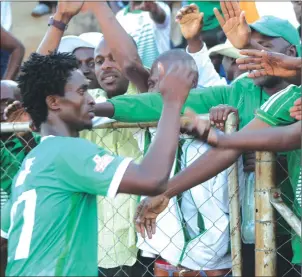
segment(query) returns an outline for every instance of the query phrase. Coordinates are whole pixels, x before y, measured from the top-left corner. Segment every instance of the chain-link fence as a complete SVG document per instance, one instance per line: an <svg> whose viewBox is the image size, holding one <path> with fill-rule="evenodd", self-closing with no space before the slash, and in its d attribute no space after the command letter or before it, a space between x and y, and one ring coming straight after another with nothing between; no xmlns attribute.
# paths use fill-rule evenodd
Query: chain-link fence
<svg viewBox="0 0 302 277"><path fill-rule="evenodd" d="M99 276L225 276L229 274L236 276L255 276L254 274L245 274L244 267L249 269L245 272L253 271L249 266L250 259L256 261L254 265L256 276L275 276L278 266L278 275L292 276L292 272L297 270L292 262L293 257L291 241L295 239L294 232L301 234L301 223L288 208L294 199L286 191L276 190L277 178L283 178L282 187L288 179L275 175L276 162L272 162L274 155L265 153L257 153L256 174L244 174L241 159L231 167L213 178L171 199L168 206L157 218L157 230L152 239L143 239L136 232L133 220L137 205L144 198L131 195L118 195L114 200L98 196L98 226L99 230L98 249ZM101 123L91 131L83 131L80 136L89 140L117 155L132 157L138 162L142 159L155 135L157 123L151 122L141 124L114 122ZM27 152L39 142L39 137L29 132L28 123L1 123L1 203L9 196L11 182ZM209 149L207 145L187 135L180 135L177 153L171 173L171 177L191 164ZM230 114L224 130L229 133L236 131L237 125L235 116ZM252 248L251 256L245 255L244 250L248 243ZM287 263L288 271L284 265L277 266L277 257ZM281 194L284 201L288 201L286 206L280 199ZM279 212L276 219L274 206Z"/></svg>

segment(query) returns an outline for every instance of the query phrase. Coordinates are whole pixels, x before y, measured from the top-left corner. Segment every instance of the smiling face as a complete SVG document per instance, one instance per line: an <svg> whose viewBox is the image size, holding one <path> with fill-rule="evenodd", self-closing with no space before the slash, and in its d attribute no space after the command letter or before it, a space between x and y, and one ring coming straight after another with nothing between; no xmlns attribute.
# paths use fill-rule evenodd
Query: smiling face
<svg viewBox="0 0 302 277"><path fill-rule="evenodd" d="M89 82L85 77L80 70L73 70L65 86L65 96L48 96L46 100L48 105L49 113L56 113L60 120L66 124L69 129L79 131L92 128L92 120L94 116L94 111L95 103L93 99L87 91Z"/></svg>
<svg viewBox="0 0 302 277"><path fill-rule="evenodd" d="M100 86L105 90L109 98L126 93L127 89L128 89L129 81L122 75L121 68L113 58L111 52L104 39L103 39L95 50L95 71L96 77Z"/></svg>
<svg viewBox="0 0 302 277"><path fill-rule="evenodd" d="M76 57L77 60L79 64L79 68L87 79L90 81L89 88L92 89L99 88L99 85L96 78L95 73L94 54L94 49L92 48L88 48L84 47L82 48L77 48L73 53Z"/></svg>

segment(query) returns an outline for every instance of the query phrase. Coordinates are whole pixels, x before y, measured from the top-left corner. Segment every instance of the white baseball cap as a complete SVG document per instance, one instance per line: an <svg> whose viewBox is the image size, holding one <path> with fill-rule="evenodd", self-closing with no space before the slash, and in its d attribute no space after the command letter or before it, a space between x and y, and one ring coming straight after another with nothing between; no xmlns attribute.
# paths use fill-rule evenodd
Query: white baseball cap
<svg viewBox="0 0 302 277"><path fill-rule="evenodd" d="M238 52L240 51L236 48L227 40L224 44L219 44L209 49L208 54L209 52L209 56L213 55L218 54L232 58L238 59L236 58L244 57Z"/></svg>
<svg viewBox="0 0 302 277"><path fill-rule="evenodd" d="M73 53L76 49L81 48L90 48L94 49L98 44L102 38L104 36L100 33L95 32L91 32L89 33L84 33L79 36L70 35L62 37L60 44L58 48L58 52L66 52Z"/></svg>

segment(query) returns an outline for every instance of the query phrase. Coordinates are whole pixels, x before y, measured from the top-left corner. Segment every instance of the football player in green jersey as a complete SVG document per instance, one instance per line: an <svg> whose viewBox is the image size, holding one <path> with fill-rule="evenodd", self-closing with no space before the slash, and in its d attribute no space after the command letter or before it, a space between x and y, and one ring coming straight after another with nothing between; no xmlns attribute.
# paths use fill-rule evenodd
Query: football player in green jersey
<svg viewBox="0 0 302 277"><path fill-rule="evenodd" d="M24 107L29 114L34 124L40 131L42 136L41 143L27 155L12 185L10 226L7 233L2 229L1 235L6 234L9 242L6 276L97 276L97 224L96 195L113 197L118 193L125 193L143 195L156 195L164 191L175 156L180 126L180 110L186 99L195 75L190 66L172 66L164 72L163 66L159 63L160 79L160 88L164 101L164 107L156 137L148 152L140 164L135 164L131 159L113 156L86 140L78 137L79 131L91 128L95 104L91 96L87 93L88 81L78 68L78 63L73 55L66 53L53 53L46 56L34 53L23 66L18 80Z"/></svg>

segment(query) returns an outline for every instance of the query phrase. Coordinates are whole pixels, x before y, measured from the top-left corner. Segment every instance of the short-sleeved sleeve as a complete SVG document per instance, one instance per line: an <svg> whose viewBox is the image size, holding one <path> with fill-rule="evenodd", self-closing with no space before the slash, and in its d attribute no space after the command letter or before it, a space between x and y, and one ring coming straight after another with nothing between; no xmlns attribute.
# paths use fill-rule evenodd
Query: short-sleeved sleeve
<svg viewBox="0 0 302 277"><path fill-rule="evenodd" d="M103 149L92 143L84 139L76 138L64 138L61 151L56 160L56 170L59 181L66 189L75 192L80 192L111 197L115 197L120 183L127 168L132 159L112 155L108 153Z"/></svg>
<svg viewBox="0 0 302 277"><path fill-rule="evenodd" d="M155 121L159 120L163 106L163 101L160 93L142 93L144 94L132 95L121 95L108 100L114 107L114 114L113 119L125 122L142 122ZM212 87L200 89L194 89L190 91L186 102L182 110L183 113L186 107L190 108L199 114L204 114L209 112L209 109L220 104L229 104L229 97L234 94L232 90L235 89L231 86L218 86L216 87Z"/></svg>
<svg viewBox="0 0 302 277"><path fill-rule="evenodd" d="M290 108L294 106L294 102L301 97L301 86L290 85L287 88L272 96L262 105L260 109L257 110L256 114L256 118L261 120L272 126L279 126L288 125L294 123L296 120L290 116L290 111L289 113Z"/></svg>
<svg viewBox="0 0 302 277"><path fill-rule="evenodd" d="M10 226L10 214L12 203L10 198L4 205L1 209L1 237L7 239L8 239L8 233Z"/></svg>

